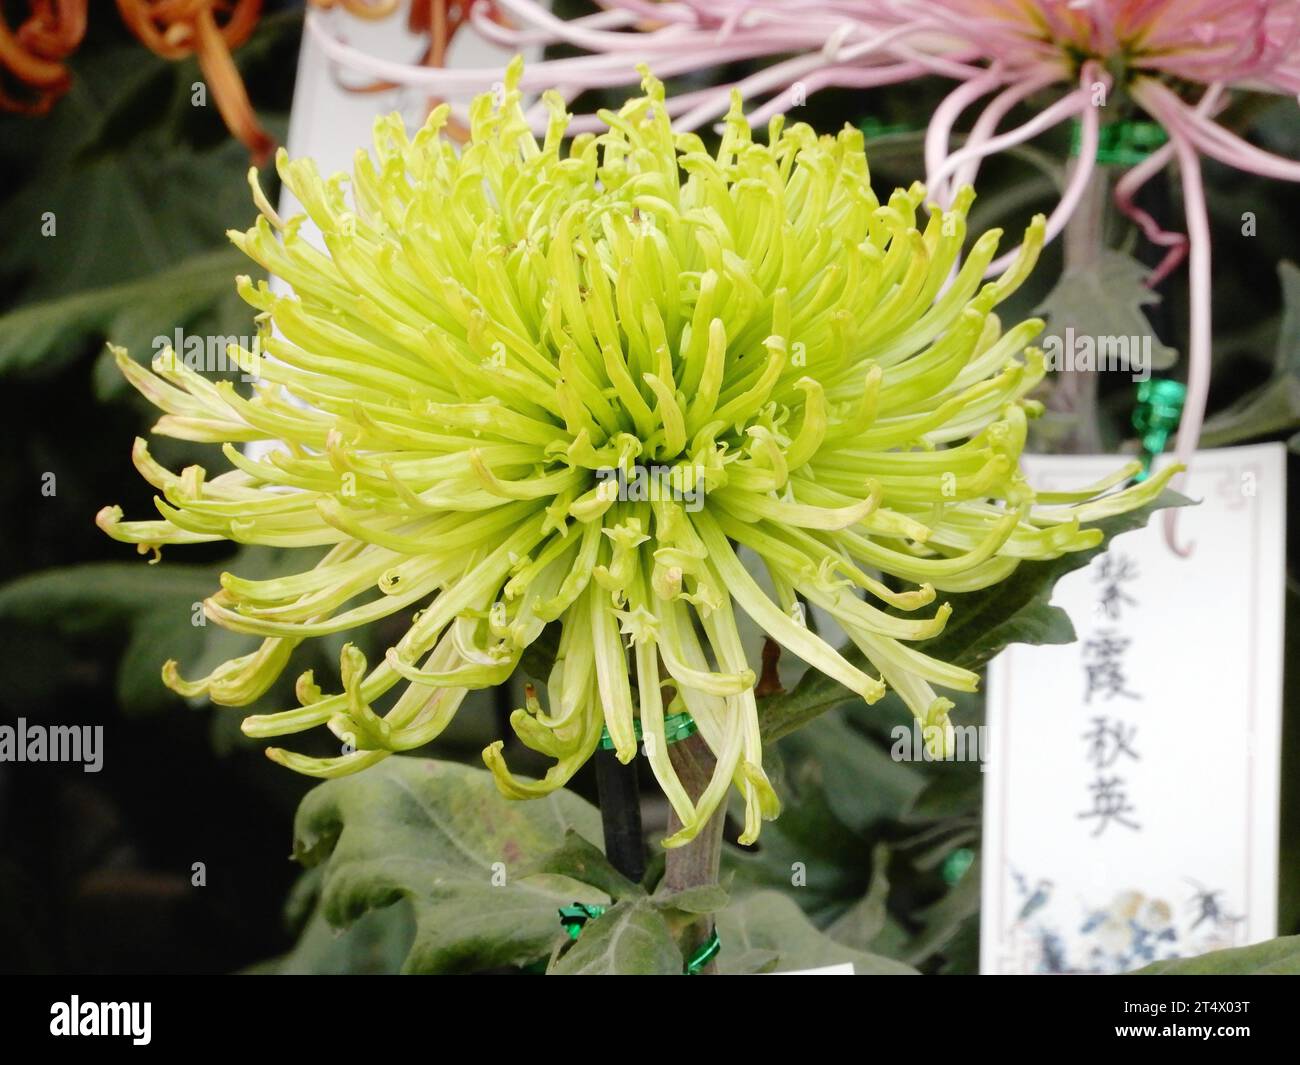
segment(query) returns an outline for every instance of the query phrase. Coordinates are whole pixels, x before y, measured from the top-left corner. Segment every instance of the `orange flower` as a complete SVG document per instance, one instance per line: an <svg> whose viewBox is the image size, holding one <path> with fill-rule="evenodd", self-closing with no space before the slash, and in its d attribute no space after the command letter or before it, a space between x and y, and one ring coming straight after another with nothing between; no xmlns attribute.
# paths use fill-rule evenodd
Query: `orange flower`
<svg viewBox="0 0 1300 1065"><path fill-rule="evenodd" d="M247 146L256 164L260 165L268 159L275 142L259 124L230 52L246 41L255 27L261 12L262 0L116 0L119 11L129 28L155 54L174 60L196 55L205 80L212 89L219 112L232 134Z"/></svg>
<svg viewBox="0 0 1300 1065"><path fill-rule="evenodd" d="M0 76L0 108L32 114L45 114L70 85L70 76L63 60L78 46L85 33L87 0L30 0L28 19L19 26L16 33L10 30L0 12L0 67L9 77ZM9 85L13 80L23 85L16 96L10 92Z"/></svg>
<svg viewBox="0 0 1300 1065"><path fill-rule="evenodd" d="M260 16L263 0L116 0L121 16L136 37L158 56L176 61L195 55L228 130L247 147L256 165L266 163L276 143L259 123L231 54L251 36ZM29 16L14 33L0 16L0 109L37 115L46 113L72 82L64 61L79 45L85 33L88 0L29 0ZM455 33L469 21L474 0L411 0L408 16L410 32L428 37L419 65L441 67ZM320 9L340 8L355 17L368 20L385 19L397 10L401 0L309 0ZM379 80L350 90L376 93L396 88L396 83ZM448 133L463 143L468 131L453 120L448 125ZM493 3L486 6L486 17L505 25ZM430 112L440 101L435 96L428 101Z"/></svg>

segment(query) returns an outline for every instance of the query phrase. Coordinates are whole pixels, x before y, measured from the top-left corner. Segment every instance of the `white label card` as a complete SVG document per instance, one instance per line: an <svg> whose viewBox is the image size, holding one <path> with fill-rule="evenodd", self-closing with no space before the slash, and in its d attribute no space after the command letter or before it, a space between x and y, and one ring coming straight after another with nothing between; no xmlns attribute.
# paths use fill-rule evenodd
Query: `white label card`
<svg viewBox="0 0 1300 1065"><path fill-rule="evenodd" d="M1011 646L991 664L988 677L988 756L985 791L980 970L986 973L1121 973L1158 960L1260 941L1276 935L1284 589L1285 448L1271 444L1200 452L1181 491L1201 503L1179 511L1179 544L1192 544L1191 557L1180 558L1166 546L1159 511L1146 528L1117 537L1107 552L1057 583L1052 602L1070 613L1079 641L1063 646ZM1033 486L1053 491L1093 483L1115 468L1115 457L1028 456L1025 464Z"/></svg>

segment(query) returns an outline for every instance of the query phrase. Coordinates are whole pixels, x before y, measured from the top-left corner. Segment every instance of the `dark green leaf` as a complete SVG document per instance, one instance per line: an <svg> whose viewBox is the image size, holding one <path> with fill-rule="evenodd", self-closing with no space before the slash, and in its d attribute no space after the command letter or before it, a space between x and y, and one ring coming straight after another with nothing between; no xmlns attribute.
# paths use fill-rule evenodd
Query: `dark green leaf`
<svg viewBox="0 0 1300 1065"><path fill-rule="evenodd" d="M218 589L221 571L232 568L245 577L260 577L275 572L283 559L283 549L250 547L221 563L199 565L165 562L150 566L143 558L128 562L91 563L42 571L19 578L0 587L0 626L21 627L26 633L50 633L64 637L127 634L127 644L117 671L117 695L124 709L132 713L152 712L176 705L176 698L161 682L161 667L169 659L177 660L185 677L201 677L226 660L256 648L257 639L209 624L201 611L202 601Z"/></svg>
<svg viewBox="0 0 1300 1065"><path fill-rule="evenodd" d="M918 914L924 926L923 931L908 947L906 955L908 961L919 964L942 950L959 936L964 925L977 917L979 912L981 879L978 858L953 888L938 901Z"/></svg>
<svg viewBox="0 0 1300 1065"><path fill-rule="evenodd" d="M613 867L600 849L594 846L575 831L570 828L562 846L542 856L539 860L525 868L519 875L523 877L546 874L566 877L597 888L615 900L645 895L644 890Z"/></svg>
<svg viewBox="0 0 1300 1065"><path fill-rule="evenodd" d="M587 923L576 943L551 966L549 973L553 975L681 975L684 964L683 956L662 913L646 898L620 901L598 919Z"/></svg>
<svg viewBox="0 0 1300 1065"><path fill-rule="evenodd" d="M955 763L934 777L908 813L909 820L923 819L928 820L965 816L977 816L981 808L983 777L974 763ZM968 766L974 768L974 772L963 772L961 768Z"/></svg>
<svg viewBox="0 0 1300 1065"><path fill-rule="evenodd" d="M161 600L186 604L185 618L188 623L190 603L201 600L214 591L216 572L212 567L175 565L150 567L143 562L97 563L44 571L19 578L0 588L0 619L50 625L69 635L95 631L157 608Z"/></svg>
<svg viewBox="0 0 1300 1065"><path fill-rule="evenodd" d="M366 913L408 899L416 922L414 941L402 969L417 973L472 971L508 965L522 966L547 955L561 934L557 909L574 901L604 903L604 893L560 875L522 876L545 855L563 847L570 829L591 840L600 840L599 812L577 796L564 791L526 803L503 799L488 772L450 763L394 756L365 773L326 782L306 795L295 822L295 855L308 866L323 864L322 912L332 926L347 926Z"/></svg>
<svg viewBox="0 0 1300 1065"><path fill-rule="evenodd" d="M254 973L285 975L385 975L397 973L410 948L415 926L410 906L403 901L386 910L372 912L364 915L342 932L330 926L321 914L314 913L293 950L280 957L255 968Z"/></svg>
<svg viewBox="0 0 1300 1065"><path fill-rule="evenodd" d="M1293 433L1300 424L1300 269L1292 263L1283 261L1278 268L1284 304L1274 361L1273 375L1264 385L1227 410L1207 420L1202 433L1201 445L1205 447L1222 447L1284 433Z"/></svg>
<svg viewBox="0 0 1300 1065"><path fill-rule="evenodd" d="M871 863L872 874L868 891L827 929L827 934L837 941L853 948L867 950L886 926L888 916L886 906L890 886L887 874L890 853L887 845L881 842L872 850Z"/></svg>
<svg viewBox="0 0 1300 1065"><path fill-rule="evenodd" d="M146 360L162 348L153 342L160 335L172 342L174 327L188 328L207 311L229 299L236 309L244 309L242 335L253 336L252 317L233 291L236 274L256 272L256 266L232 248L198 254L161 273L139 279L31 303L0 318L0 373L54 372L81 354L84 341L109 340L128 348L139 359Z"/></svg>
<svg viewBox="0 0 1300 1065"><path fill-rule="evenodd" d="M925 786L926 778L917 765L892 761L887 748L850 725L841 710L822 716L765 751L765 764L784 806L780 818L765 827L757 849L724 846L724 864L742 888L773 888L786 892L793 887L800 906L815 918L831 918L867 890L865 860L875 840L901 819Z"/></svg>
<svg viewBox="0 0 1300 1065"><path fill-rule="evenodd" d="M717 915L717 928L722 946L718 958L719 971L725 974L752 972L755 958L770 960L771 953L777 955L776 972L790 972L852 962L857 975L914 975L915 970L900 962L852 948L836 941L816 928L793 900L778 892L762 890L736 902Z"/></svg>
<svg viewBox="0 0 1300 1065"><path fill-rule="evenodd" d="M217 586L218 568L206 566L149 566L142 560L136 562L88 564L40 572L14 580L0 589L0 625L20 626L29 632L51 632L64 637L123 632L129 633L126 649L117 669L118 696L123 707L134 713L156 710L175 701L161 681L161 666L169 657L186 663L201 654L207 629L198 606Z"/></svg>

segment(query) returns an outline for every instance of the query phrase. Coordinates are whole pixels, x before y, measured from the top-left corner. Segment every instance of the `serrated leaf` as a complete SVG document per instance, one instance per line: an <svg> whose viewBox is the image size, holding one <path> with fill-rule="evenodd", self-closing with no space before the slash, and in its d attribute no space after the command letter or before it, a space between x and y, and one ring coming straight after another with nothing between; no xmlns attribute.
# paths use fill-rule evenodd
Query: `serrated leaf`
<svg viewBox="0 0 1300 1065"><path fill-rule="evenodd" d="M1067 329L1072 329L1075 336L1104 337L1151 337L1152 369L1164 370L1176 362L1176 353L1157 338L1141 307L1160 302L1160 296L1145 284L1150 269L1124 252L1108 248L1101 250L1096 260L1085 268L1066 270L1037 311L1048 319L1047 335L1064 338Z"/></svg>
<svg viewBox="0 0 1300 1065"><path fill-rule="evenodd" d="M193 108L189 99L199 70L194 60L176 63L151 54L129 35L92 41L78 54L76 78L50 114L37 121L15 116L0 117L0 160L10 181L0 211L0 223L8 238L0 247L0 273L21 282L25 299L38 299L148 275L207 248L225 246L225 228L248 221L252 213L246 183L248 151L223 130L215 108ZM234 54L237 65L271 68L297 52L301 15L265 17L248 43ZM52 212L57 223L54 235L42 236L42 213ZM260 117L278 129L284 117L270 114L264 100Z"/></svg>
<svg viewBox="0 0 1300 1065"><path fill-rule="evenodd" d="M509 965L522 966L548 954L560 935L557 909L574 901L604 903L604 893L562 876L520 876L547 854L562 847L570 829L592 842L601 839L599 811L576 795L563 791L530 802L512 802L501 796L488 772L456 764L395 756L362 774L324 782L306 795L295 819L295 856L307 866L323 865L322 913L332 926L346 927L364 914L406 898L411 905L417 929L402 971L417 973L469 972Z"/></svg>
<svg viewBox="0 0 1300 1065"><path fill-rule="evenodd" d="M576 943L552 965L548 972L552 975L681 975L684 963L682 954L662 913L645 897L619 902L596 920L588 921Z"/></svg>
<svg viewBox="0 0 1300 1065"><path fill-rule="evenodd" d="M761 891L738 900L718 914L716 921L722 948L717 959L719 971L725 975L758 971L749 967L757 957L769 963L771 953L777 956L775 972L789 972L852 962L857 975L914 975L916 970L898 961L861 951L837 942L814 925L793 900L776 891Z"/></svg>
<svg viewBox="0 0 1300 1065"><path fill-rule="evenodd" d="M1288 936L1249 946L1220 950L1193 957L1157 961L1128 975L1300 975L1300 936Z"/></svg>
<svg viewBox="0 0 1300 1065"><path fill-rule="evenodd" d="M933 639L913 645L928 655L973 670L979 669L1004 648L1012 643L1055 644L1071 642L1076 636L1067 614L1049 603L1053 587L1061 577L1084 566L1106 549L1115 536L1144 526L1155 511L1167 507L1187 505L1192 501L1168 489L1147 506L1094 523L1103 532L1102 544L1089 550L1067 553L1054 560L1022 563L1009 578L981 591L947 596L954 609L945 630ZM853 696L842 685L818 671L809 669L793 691L764 699L759 710L764 741L771 741L788 733ZM855 647L841 652L856 665L865 662L865 657Z"/></svg>

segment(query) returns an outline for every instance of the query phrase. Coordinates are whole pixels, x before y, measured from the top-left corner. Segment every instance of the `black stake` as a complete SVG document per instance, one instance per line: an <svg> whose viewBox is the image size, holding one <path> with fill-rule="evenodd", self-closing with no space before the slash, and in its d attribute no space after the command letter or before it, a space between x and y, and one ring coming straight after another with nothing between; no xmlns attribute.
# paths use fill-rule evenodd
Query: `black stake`
<svg viewBox="0 0 1300 1065"><path fill-rule="evenodd" d="M597 786L604 833L606 855L612 865L629 880L639 883L645 872L645 859L639 798L639 785L636 760L626 765L618 761L614 751L602 748L596 752Z"/></svg>

